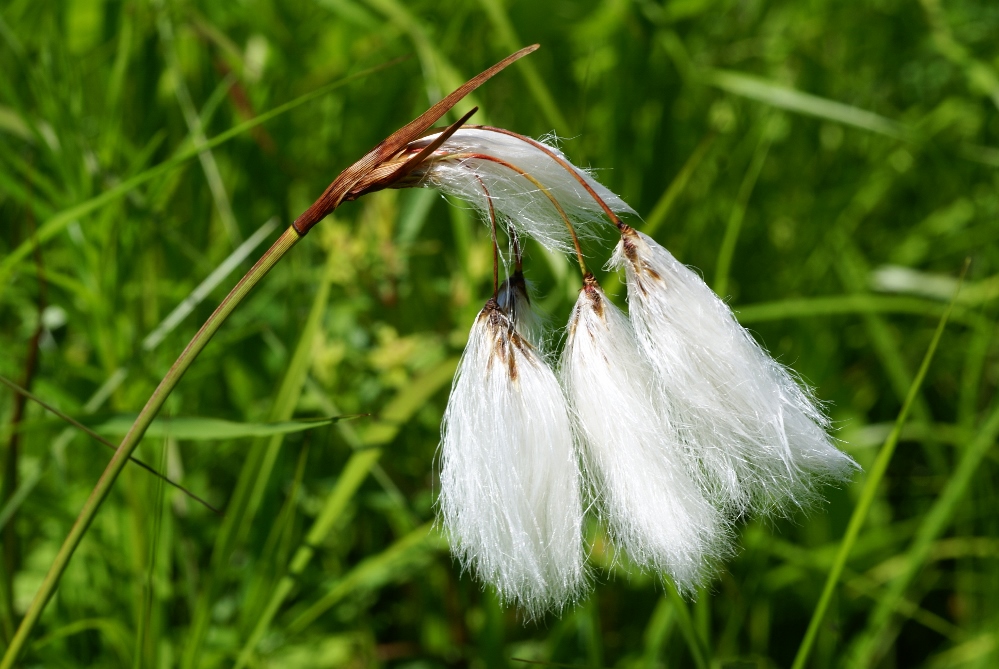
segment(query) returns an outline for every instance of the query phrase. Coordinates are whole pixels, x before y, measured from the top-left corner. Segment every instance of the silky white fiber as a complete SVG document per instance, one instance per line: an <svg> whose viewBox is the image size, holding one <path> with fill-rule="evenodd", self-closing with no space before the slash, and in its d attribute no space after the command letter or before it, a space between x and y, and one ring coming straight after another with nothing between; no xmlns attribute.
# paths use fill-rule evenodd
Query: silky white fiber
<svg viewBox="0 0 999 669"><path fill-rule="evenodd" d="M827 433L828 421L809 396L784 367L771 358L738 322L726 304L713 293L701 278L646 235L626 227L612 262L626 269L630 317L642 349L655 371L658 404L670 407L687 443L694 447L711 495L736 515L749 512L785 513L812 500L818 480L843 480L856 468L855 462L833 445Z"/></svg>
<svg viewBox="0 0 999 669"><path fill-rule="evenodd" d="M488 222L490 200L499 223L514 228L514 233L532 237L551 250L570 252L573 248L571 236L551 197L557 201L581 238L595 237L597 226L607 226L603 210L577 179L581 178L618 214L635 213L626 203L579 168L571 167L572 173L550 155L527 140L485 128L461 128L442 144L416 175L421 177L420 183L470 202ZM415 151L433 140L436 133L410 145ZM557 148L544 144L547 149L570 164ZM530 175L538 184L523 176L521 172Z"/></svg>
<svg viewBox="0 0 999 669"><path fill-rule="evenodd" d="M575 601L586 585L585 554L582 535L583 511L580 492L580 476L567 406L556 376L491 299L475 320L451 393L442 426L440 513L454 550L463 567L494 586L502 600L517 604L530 619Z"/></svg>
<svg viewBox="0 0 999 669"><path fill-rule="evenodd" d="M607 297L590 276L581 290L569 322L568 337L562 358L561 376L577 422L577 432L596 505L614 543L625 550L632 562L647 571L668 574L681 592L690 594L709 574L718 557L728 552L728 532L724 516L709 502L688 469L693 463L666 407L656 407L650 399L654 373L642 354L628 318Z"/></svg>

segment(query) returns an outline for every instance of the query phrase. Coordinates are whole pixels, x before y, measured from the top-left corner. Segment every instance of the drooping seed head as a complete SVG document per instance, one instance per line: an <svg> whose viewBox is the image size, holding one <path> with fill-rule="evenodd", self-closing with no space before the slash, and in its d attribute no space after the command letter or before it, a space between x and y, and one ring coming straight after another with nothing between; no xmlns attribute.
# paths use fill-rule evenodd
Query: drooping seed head
<svg viewBox="0 0 999 669"><path fill-rule="evenodd" d="M517 604L530 617L561 608L575 600L586 585L585 554L582 543L583 511L580 494L580 477L566 402L553 372L494 301L490 300L476 318L451 392L442 427L440 513L461 566L495 587L502 600Z"/></svg>
<svg viewBox="0 0 999 669"><path fill-rule="evenodd" d="M829 423L809 394L788 371L766 353L736 319L729 307L694 273L648 236L626 227L611 263L626 270L630 316L643 352L655 372L654 390L660 404L674 407L686 442L695 449L712 494L734 513L785 513L814 499L817 484L823 480L844 481L857 465L834 446L826 432Z"/></svg>

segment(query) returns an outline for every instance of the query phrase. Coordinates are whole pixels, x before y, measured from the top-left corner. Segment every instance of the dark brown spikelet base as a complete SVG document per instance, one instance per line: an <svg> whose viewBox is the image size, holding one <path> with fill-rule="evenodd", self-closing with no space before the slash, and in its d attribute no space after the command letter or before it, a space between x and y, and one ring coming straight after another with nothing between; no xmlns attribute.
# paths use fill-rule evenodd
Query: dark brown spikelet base
<svg viewBox="0 0 999 669"><path fill-rule="evenodd" d="M510 319L511 323L515 324L520 316L517 312L517 299L519 295L528 306L531 302L528 291L525 277L521 269L517 269L503 282L498 291L498 302L503 300L504 292L510 297L505 300L505 304L499 304L499 310L505 314Z"/></svg>
<svg viewBox="0 0 999 669"><path fill-rule="evenodd" d="M493 353L487 366L487 371L492 368L493 360L497 360L506 367L510 380L516 382L519 376L519 372L515 353L515 349L525 356L533 356L533 346L517 332L511 319L499 306L494 298L490 298L479 315L479 319L487 319L487 327L494 338Z"/></svg>
<svg viewBox="0 0 999 669"><path fill-rule="evenodd" d="M589 303L589 306L598 317L603 320L605 319L605 309L604 298L598 282L591 273L587 273L583 279L583 286L581 290ZM574 336L579 325L580 321L580 312L586 308L581 306L575 309L570 320L569 331L570 337ZM592 340L596 340L596 334L588 324L586 328L586 333Z"/></svg>
<svg viewBox="0 0 999 669"><path fill-rule="evenodd" d="M662 276L649 265L647 261L640 257L637 246L638 234L634 229L623 223L618 226L622 237L622 245L625 257L635 270L637 287L641 290L643 294L648 294L648 289L642 280L642 276L647 276L651 279L665 285Z"/></svg>
<svg viewBox="0 0 999 669"><path fill-rule="evenodd" d="M583 280L583 285L582 289L590 302L595 313L603 319L604 314L604 308L603 299L599 288L599 284L592 274L587 273Z"/></svg>

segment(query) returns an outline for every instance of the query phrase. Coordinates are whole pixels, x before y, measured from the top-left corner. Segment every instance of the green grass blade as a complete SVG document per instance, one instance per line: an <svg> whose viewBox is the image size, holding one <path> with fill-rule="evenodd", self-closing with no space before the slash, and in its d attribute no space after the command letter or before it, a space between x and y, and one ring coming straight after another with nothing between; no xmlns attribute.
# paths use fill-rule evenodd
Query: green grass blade
<svg viewBox="0 0 999 669"><path fill-rule="evenodd" d="M18 487L10 497L6 501L0 511L0 531L4 528L17 511L21 505L41 479L41 473L40 471L22 478Z"/></svg>
<svg viewBox="0 0 999 669"><path fill-rule="evenodd" d="M689 609L687 605L672 583L667 583L665 587L667 596L671 602L676 615L676 620L697 669L710 669L709 653L703 640L697 630Z"/></svg>
<svg viewBox="0 0 999 669"><path fill-rule="evenodd" d="M901 123L866 110L803 92L756 77L736 72L721 70L710 70L704 74L707 83L734 94L756 100L775 107L848 125L898 139L907 140L912 139L913 133L908 127Z"/></svg>
<svg viewBox="0 0 999 669"><path fill-rule="evenodd" d="M880 484L886 473L903 427L914 404L947 324L954 303L953 299L939 322L932 339L899 413L893 429L879 453L869 473L857 505L853 512L819 600L813 612L811 620L794 659L791 669L804 669L820 628L848 559L869 512Z"/></svg>
<svg viewBox="0 0 999 669"><path fill-rule="evenodd" d="M652 237L667 219L674 205L685 189L690 179L700 164L717 137L713 132L704 137L688 158L680 170L670 183L666 190L654 206L641 230Z"/></svg>
<svg viewBox="0 0 999 669"><path fill-rule="evenodd" d="M159 14L157 25L167 64L167 69L173 80L173 89L193 143L199 149L198 158L225 232L234 247L238 247L243 241L239 229L217 162L211 150L204 148L207 142L201 119L193 104L176 51L173 27L168 16L161 3L154 3Z"/></svg>
<svg viewBox="0 0 999 669"><path fill-rule="evenodd" d="M148 555L148 564L142 586L141 606L137 618L135 650L133 657L133 665L136 669L153 664L157 644L150 634L156 583L158 551L160 538L160 529L163 522L165 491L162 480L157 480L155 487L152 530L151 528ZM165 472L168 446L168 440L164 440L160 445L160 470Z"/></svg>
<svg viewBox="0 0 999 669"><path fill-rule="evenodd" d="M943 56L962 69L971 89L985 93L997 108L999 108L999 76L994 68L987 62L974 57L967 47L955 39L949 25L948 19L939 0L920 0L933 32L932 43Z"/></svg>
<svg viewBox="0 0 999 669"><path fill-rule="evenodd" d="M880 360L898 401L905 402L915 376L900 348L900 339L885 319L876 313L866 313L862 318L869 342ZM836 258L833 266L846 290L855 294L864 294L872 272L866 259L851 237L841 231L832 237L833 242L832 251ZM941 451L935 444L924 442L922 448L933 470L941 471L947 466ZM922 394L917 392L910 410L913 418L921 422L929 422L931 414L929 406ZM960 291L955 287L951 294L951 302L956 304L956 296Z"/></svg>
<svg viewBox="0 0 999 669"><path fill-rule="evenodd" d="M929 512L924 515L917 532L905 556L905 566L901 573L892 580L885 595L879 598L864 631L855 643L849 657L852 666L870 666L881 645L878 641L904 597L906 591L929 559L935 542L951 522L959 504L969 492L972 480L979 471L983 459L995 445L999 432L999 405L985 421L976 437L967 447L943 490L937 498Z"/></svg>
<svg viewBox="0 0 999 669"><path fill-rule="evenodd" d="M460 358L454 357L445 360L422 374L394 397L378 415L376 420L362 433L362 440L366 446L373 446L387 444L395 438L403 424L437 392L453 378Z"/></svg>
<svg viewBox="0 0 999 669"><path fill-rule="evenodd" d="M644 647L642 657L642 664L646 667L655 667L660 663L663 651L667 644L674 625L675 608L667 597L662 597L658 602L645 629L643 637Z"/></svg>
<svg viewBox="0 0 999 669"><path fill-rule="evenodd" d="M564 136L571 134L569 124L556 103L555 98L530 59L522 59L515 66L522 74L530 92L545 118L554 131ZM523 44L516 32L501 0L479 0L497 34L498 39L507 52L513 52L521 48Z"/></svg>
<svg viewBox="0 0 999 669"><path fill-rule="evenodd" d="M228 505L224 522L218 533L213 550L211 566L205 585L197 603L191 630L184 652L182 666L190 668L199 665L201 648L211 623L211 609L229 563L231 554L252 525L283 442L283 434L275 433L268 441L255 443L241 471L237 486ZM311 308L271 409L269 418L284 423L292 416L301 394L311 361L316 334L321 326L328 307L331 286L329 278L338 254L330 251Z"/></svg>
<svg viewBox="0 0 999 669"><path fill-rule="evenodd" d="M459 75L455 67L438 47L438 42L420 19L410 10L409 5L398 0L364 0L368 5L385 16L393 24L408 35L414 45L422 67L429 97L434 103L443 96L443 91L454 90L465 81L465 77ZM488 124L488 116L473 92L464 98L469 107L480 107L477 117L479 123Z"/></svg>
<svg viewBox="0 0 999 669"><path fill-rule="evenodd" d="M0 669L13 669L48 601L54 593L72 556L118 477L141 440L145 431L177 383L233 310L249 292L300 239L294 228L289 228L231 291L190 342L152 395L130 431L124 438L101 478L92 491L33 599L0 663Z"/></svg>
<svg viewBox="0 0 999 669"><path fill-rule="evenodd" d="M266 539L259 553L259 558L255 573L246 579L245 595L240 610L240 616L244 622L240 627L252 626L265 606L275 584L284 573L291 555L292 543L296 530L296 516L305 491L302 486L310 456L311 447L310 442L303 440L298 456L294 474L285 491L284 500L268 530Z"/></svg>
<svg viewBox="0 0 999 669"><path fill-rule="evenodd" d="M241 669L246 665L279 609L298 581L298 577L309 563L315 552L315 548L324 542L351 499L381 455L381 449L369 449L354 453L345 465L335 486L327 497L322 510L310 529L303 543L294 554L286 574L277 585L268 603L243 647L236 664L236 669Z"/></svg>
<svg viewBox="0 0 999 669"><path fill-rule="evenodd" d="M300 633L315 621L318 617L359 588L375 589L398 575L400 565L413 562L428 552L434 552L446 548L446 542L432 528L432 522L419 527L400 539L384 551L363 561L337 582L317 601L300 614L286 627L290 635Z"/></svg>
<svg viewBox="0 0 999 669"><path fill-rule="evenodd" d="M278 219L275 217L268 220L228 256L153 330L142 340L141 347L144 351L150 351L156 348L170 332L174 330L216 287L252 253L254 249L266 239L278 227Z"/></svg>
<svg viewBox="0 0 999 669"><path fill-rule="evenodd" d="M98 631L114 650L123 667L132 663L132 656L128 641L128 632L118 620L106 618L85 618L68 624L53 631L40 638L32 645L34 650L41 649L59 640L88 631Z"/></svg>
<svg viewBox="0 0 999 669"><path fill-rule="evenodd" d="M744 325L800 318L876 313L891 314L905 314L939 318L944 313L948 311L948 306L935 301L919 298L854 294L804 298L794 298L763 303L741 305L735 308L739 322ZM964 308L955 306L951 312L950 320L956 323L975 324L981 320Z"/></svg>
<svg viewBox="0 0 999 669"><path fill-rule="evenodd" d="M382 453L381 449L371 447L390 443L401 428L427 401L453 378L458 362L457 357L445 360L413 380L394 397L379 414L379 421L363 434L363 445L368 447L353 454L344 469L336 486L327 498L322 511L314 523L306 539L296 552L289 567L288 575L279 584L240 654L239 666L243 666L249 659L280 607L291 592L299 574L304 570L314 554L314 548L325 540L346 504L369 472L374 469Z"/></svg>
<svg viewBox="0 0 999 669"><path fill-rule="evenodd" d="M249 238L235 250L220 264L142 340L140 348L146 352L155 350L178 325L234 270L244 261L252 252L276 227L278 222L275 217L267 221ZM87 403L84 409L86 413L96 412L114 391L118 389L128 376L130 370L126 367L120 367L110 375ZM50 282L52 278L50 270L46 275Z"/></svg>
<svg viewBox="0 0 999 669"><path fill-rule="evenodd" d="M102 207L123 197L139 186L172 171L205 150L218 146L258 126L319 97L394 64L399 61L391 62L373 67L328 84L248 120L206 141L203 145L190 147L180 151L171 158L128 179L92 198L56 213L40 225L34 238L24 241L0 261L0 285L4 285L18 264L31 254L35 244L43 244L63 230L74 221Z"/></svg>
<svg viewBox="0 0 999 669"><path fill-rule="evenodd" d="M35 136L30 127L15 110L4 105L0 105L0 131L9 133L27 142L34 142Z"/></svg>
<svg viewBox="0 0 999 669"><path fill-rule="evenodd" d="M741 184L719 249L713 288L716 294L724 298L727 292L731 266L737 243L750 198L768 154L771 142L770 122L768 120L763 123L762 135Z"/></svg>
<svg viewBox="0 0 999 669"><path fill-rule="evenodd" d="M282 421L261 423L228 421L224 419L171 417L154 420L145 432L148 437L167 437L187 441L213 441L259 437L280 436L309 430L330 425L345 417L332 417L312 420ZM113 418L93 428L98 433L113 435L126 435L133 423L134 417L122 416Z"/></svg>

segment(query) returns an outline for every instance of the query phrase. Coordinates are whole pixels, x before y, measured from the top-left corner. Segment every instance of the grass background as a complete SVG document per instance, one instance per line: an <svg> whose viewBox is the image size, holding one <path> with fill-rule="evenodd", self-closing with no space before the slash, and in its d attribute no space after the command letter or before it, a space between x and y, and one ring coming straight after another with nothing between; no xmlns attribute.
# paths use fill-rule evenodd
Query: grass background
<svg viewBox="0 0 999 669"><path fill-rule="evenodd" d="M966 259L972 259L965 284L817 639L810 666L994 667L999 663L999 528L996 309L999 296L999 6L982 1L586 1L249 0L239 3L6 0L0 11L0 371L114 440L218 301L270 240L317 196L337 172L454 86L525 43L544 47L476 92L477 119L534 135L556 131L567 153L643 213L643 228L704 275L773 354L799 372L828 404L844 448L869 470L897 415ZM84 540L33 638L24 666L355 667L526 666L519 660L592 667L684 666L781 667L791 664L866 478L827 493L828 503L786 521L745 525L738 554L694 604L678 602L653 577L626 572L592 526L597 587L589 598L564 614L527 625L457 568L434 531L435 455L447 390L471 320L492 289L488 232L466 209L423 190L382 192L345 206L311 233L235 313L170 398L163 413L174 419L146 438L136 455L227 512L223 519L136 467L128 467ZM0 526L0 647L11 634L111 451L5 389L0 395L4 450ZM570 263L531 245L525 263L554 329L565 321L579 283ZM409 59L344 83L203 148L205 142L279 106L401 55ZM261 434L262 423L353 413L372 415L302 431ZM235 252L231 273L195 289ZM589 248L594 268L610 254L607 243ZM193 307L185 318L167 318L181 303ZM609 275L603 285L623 299L621 285Z"/></svg>

